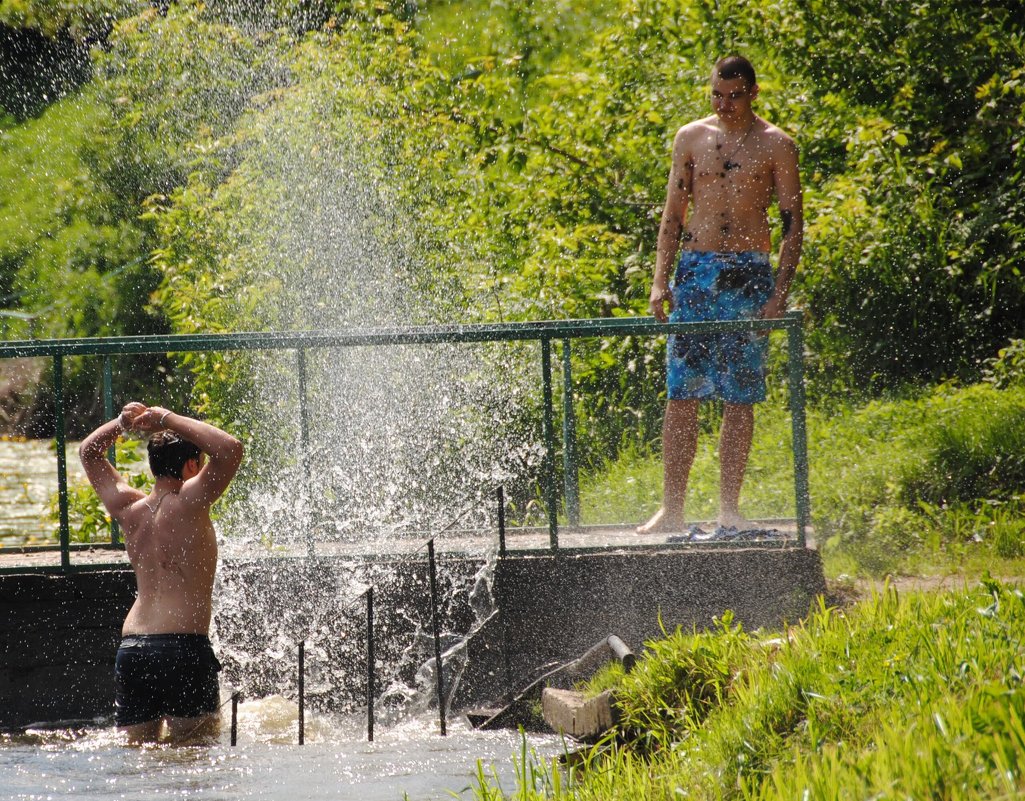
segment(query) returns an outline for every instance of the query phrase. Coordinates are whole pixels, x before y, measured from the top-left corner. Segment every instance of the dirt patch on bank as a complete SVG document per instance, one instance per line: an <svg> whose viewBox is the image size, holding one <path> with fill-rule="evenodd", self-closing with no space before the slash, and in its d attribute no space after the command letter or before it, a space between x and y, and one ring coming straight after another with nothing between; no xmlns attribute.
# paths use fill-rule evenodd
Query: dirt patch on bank
<svg viewBox="0 0 1025 801"><path fill-rule="evenodd" d="M36 392L46 369L48 360L40 357L0 359L0 434L28 436L32 419L36 409Z"/></svg>
<svg viewBox="0 0 1025 801"><path fill-rule="evenodd" d="M912 592L938 592L955 591L976 586L981 578L953 574L949 575L919 576L893 576L883 579L827 580L827 604L837 607L848 606L882 592L888 587L896 590L898 594ZM1025 577L1015 576L1000 576L994 578L1004 584L1025 585Z"/></svg>

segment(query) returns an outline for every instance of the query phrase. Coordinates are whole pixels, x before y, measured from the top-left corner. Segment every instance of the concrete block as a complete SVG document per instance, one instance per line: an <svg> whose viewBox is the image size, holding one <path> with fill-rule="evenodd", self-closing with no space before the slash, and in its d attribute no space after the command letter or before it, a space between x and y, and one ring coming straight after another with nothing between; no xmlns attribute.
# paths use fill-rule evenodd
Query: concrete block
<svg viewBox="0 0 1025 801"><path fill-rule="evenodd" d="M587 698L581 692L552 688L545 688L542 693L542 715L546 723L556 731L578 740L594 740L614 725L616 718L611 691L606 691L597 696Z"/></svg>

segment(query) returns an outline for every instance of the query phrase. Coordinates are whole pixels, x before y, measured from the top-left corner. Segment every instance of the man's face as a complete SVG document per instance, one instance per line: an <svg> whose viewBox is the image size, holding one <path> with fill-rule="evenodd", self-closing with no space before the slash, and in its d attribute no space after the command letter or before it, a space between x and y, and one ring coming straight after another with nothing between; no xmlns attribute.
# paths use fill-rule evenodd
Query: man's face
<svg viewBox="0 0 1025 801"><path fill-rule="evenodd" d="M711 102L713 110L721 119L730 120L746 116L751 111L751 104L758 92L758 86L749 84L744 78L740 77L729 79L723 79L717 74L713 73L711 84Z"/></svg>

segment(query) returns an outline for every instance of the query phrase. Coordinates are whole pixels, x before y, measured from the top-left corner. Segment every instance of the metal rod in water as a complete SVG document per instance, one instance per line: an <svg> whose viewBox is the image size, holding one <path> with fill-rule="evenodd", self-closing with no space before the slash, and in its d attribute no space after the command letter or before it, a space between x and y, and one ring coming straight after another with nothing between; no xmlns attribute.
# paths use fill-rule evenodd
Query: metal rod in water
<svg viewBox="0 0 1025 801"><path fill-rule="evenodd" d="M366 697L368 721L368 742L374 741L374 615L373 586L366 591L367 605L367 693Z"/></svg>
<svg viewBox="0 0 1025 801"><path fill-rule="evenodd" d="M234 692L231 697L231 717L230 740L231 746L237 746L238 722L238 705L240 697L240 693Z"/></svg>
<svg viewBox="0 0 1025 801"><path fill-rule="evenodd" d="M299 452L304 480L302 488L302 502L303 510L306 516L305 524L306 528L305 534L307 545L307 555L312 558L315 554L314 526L310 479L312 474L310 462L308 397L307 384L307 361L305 349L299 348L296 352L296 366L299 401Z"/></svg>
<svg viewBox="0 0 1025 801"><path fill-rule="evenodd" d="M505 533L505 510L504 487L500 485L497 489L498 509L499 555L505 557L506 548Z"/></svg>
<svg viewBox="0 0 1025 801"><path fill-rule="evenodd" d="M438 607L438 598L437 577L434 539L432 538L428 543L431 603L437 690L439 709L440 731L442 736L446 736L446 717L444 687L443 666L441 658Z"/></svg>
<svg viewBox="0 0 1025 801"><path fill-rule="evenodd" d="M298 745L304 745L304 736L305 722L304 718L305 698L304 678L305 668L305 641L300 641L298 648Z"/></svg>

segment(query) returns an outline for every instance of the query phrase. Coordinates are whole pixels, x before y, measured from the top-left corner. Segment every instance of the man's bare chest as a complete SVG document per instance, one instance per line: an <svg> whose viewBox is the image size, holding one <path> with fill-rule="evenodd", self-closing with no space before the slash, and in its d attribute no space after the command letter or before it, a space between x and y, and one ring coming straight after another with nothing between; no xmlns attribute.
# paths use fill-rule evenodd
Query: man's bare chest
<svg viewBox="0 0 1025 801"><path fill-rule="evenodd" d="M736 193L772 191L774 170L773 163L768 155L754 150L733 152L724 152L720 149L714 149L710 152L702 152L694 155L692 162L692 180L695 191L699 188L712 189L726 193Z"/></svg>

